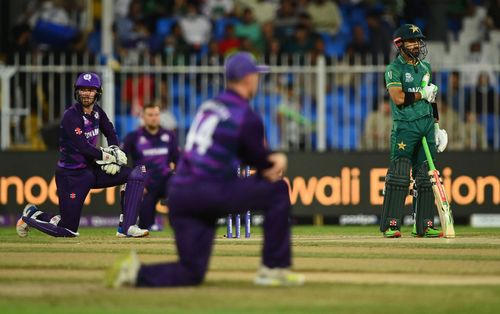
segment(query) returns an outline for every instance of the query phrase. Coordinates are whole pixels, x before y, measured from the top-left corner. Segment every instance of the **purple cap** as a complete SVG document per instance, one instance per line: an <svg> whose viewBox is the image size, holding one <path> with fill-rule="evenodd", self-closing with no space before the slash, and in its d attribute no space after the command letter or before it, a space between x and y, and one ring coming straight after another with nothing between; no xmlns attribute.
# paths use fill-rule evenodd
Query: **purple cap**
<svg viewBox="0 0 500 314"><path fill-rule="evenodd" d="M267 73L270 71L270 67L265 65L257 65L255 59L251 53L245 52L239 52L232 55L226 60L225 65L225 73L226 79L232 81L232 80L236 81L241 79L247 75L253 73Z"/></svg>

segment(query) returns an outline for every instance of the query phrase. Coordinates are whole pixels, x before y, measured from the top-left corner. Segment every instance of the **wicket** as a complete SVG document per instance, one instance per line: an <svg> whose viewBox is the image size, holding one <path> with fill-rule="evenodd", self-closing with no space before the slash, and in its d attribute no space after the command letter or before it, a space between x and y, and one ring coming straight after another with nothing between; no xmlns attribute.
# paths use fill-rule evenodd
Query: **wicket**
<svg viewBox="0 0 500 314"><path fill-rule="evenodd" d="M251 230L251 213L249 209L245 213L245 238L250 238ZM235 218L235 238L241 238L241 215L236 213ZM226 222L227 226L227 238L233 238L233 223L232 214L228 214ZM245 165L245 170L242 172L240 165L237 169L237 173L238 177L250 177L250 167Z"/></svg>

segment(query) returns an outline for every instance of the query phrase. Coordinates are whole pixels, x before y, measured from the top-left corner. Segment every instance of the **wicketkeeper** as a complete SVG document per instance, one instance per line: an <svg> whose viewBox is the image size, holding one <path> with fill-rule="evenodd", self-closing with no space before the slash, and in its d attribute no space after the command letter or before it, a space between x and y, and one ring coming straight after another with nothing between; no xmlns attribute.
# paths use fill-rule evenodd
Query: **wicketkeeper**
<svg viewBox="0 0 500 314"><path fill-rule="evenodd" d="M60 156L55 175L60 215L48 214L38 209L35 205L29 204L24 208L22 216L18 221L16 229L19 236L26 237L30 226L52 236L59 237L77 237L83 204L90 189L111 187L127 183L122 204L124 234L130 237L140 237L148 235L148 230L141 229L136 225L138 214L138 207L142 199L144 187L145 168L137 167L133 169L126 167L127 157L118 147L119 142L114 127L101 107L97 104L102 94L101 80L96 73L82 73L77 79L74 86L74 96L77 102L66 110L61 121L60 129L59 148ZM105 148L97 147L97 142L101 131L110 146Z"/></svg>

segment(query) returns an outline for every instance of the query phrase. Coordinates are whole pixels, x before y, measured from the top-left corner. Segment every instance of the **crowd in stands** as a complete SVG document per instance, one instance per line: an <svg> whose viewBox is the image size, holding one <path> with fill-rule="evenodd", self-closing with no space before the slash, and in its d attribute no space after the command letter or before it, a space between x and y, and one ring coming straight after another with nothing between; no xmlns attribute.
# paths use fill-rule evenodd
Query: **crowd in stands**
<svg viewBox="0 0 500 314"><path fill-rule="evenodd" d="M348 64L387 64L393 55L392 32L403 23L413 23L421 28L429 43L444 43L447 47L446 56L461 58L456 61L461 64L499 63L499 46L491 46L493 32L500 33L500 0L409 0L401 1L377 0L241 0L114 0L113 57L120 64L137 64L139 56L158 56L169 58L176 64L208 61L220 65L226 56L237 50L248 51L271 64L290 62L292 56L308 56L313 63L320 54L329 61L336 59ZM13 26L7 61L11 63L14 52L53 52L92 56L90 63L102 63L107 60L101 53L101 28L103 7L101 0L92 0L92 9L86 8L87 0L31 0L22 14L12 21ZM476 71L474 75L461 76L459 72L443 73L440 100L450 112L460 112L460 122L478 121L479 113L493 114L500 81L497 73ZM365 146L366 138L360 144L372 149L386 147L386 143L378 138L385 138L388 127L376 125L387 116L386 106L376 103L382 97L373 97L372 116L363 116L367 129L373 128L371 143ZM303 132L314 128L304 126L315 122L303 118L299 103L294 113L280 104L277 120L280 129L285 130L289 127L284 121L292 119L301 131L296 137L285 139L297 147L303 148ZM122 100L130 104L130 108L141 108L144 100L141 94L131 94L130 77L122 88ZM153 90L151 78L146 75L138 78L144 82L144 91ZM332 80L341 86L345 80L352 85L352 77L344 75ZM305 96L292 94L283 98L292 104ZM482 125L465 132L483 132ZM282 87L286 94L295 92L287 85ZM471 146L484 147L482 141ZM464 25L472 19L478 23ZM453 128L455 122L446 122ZM493 59L488 52L495 52Z"/></svg>
<svg viewBox="0 0 500 314"><path fill-rule="evenodd" d="M484 14L480 40L487 39L489 29L499 29L498 21L499 3L494 0L460 0L454 1L408 0L404 1L320 0L179 0L171 1L149 0L115 0L114 5L114 21L113 25L115 56L119 60L131 51L152 54L177 55L195 55L218 54L223 56L236 50L248 50L259 56L278 54L303 54L319 52L328 57L343 57L358 53L363 57L383 55L383 62L387 62L391 51L391 40L394 29L402 23L413 23L419 26L431 41L448 41L448 33L459 35L464 17L474 15L478 8L483 8ZM15 21L12 36L11 51L29 51L40 50L100 53L102 2L93 0L92 12L85 8L85 1L49 0L31 0L22 14Z"/></svg>

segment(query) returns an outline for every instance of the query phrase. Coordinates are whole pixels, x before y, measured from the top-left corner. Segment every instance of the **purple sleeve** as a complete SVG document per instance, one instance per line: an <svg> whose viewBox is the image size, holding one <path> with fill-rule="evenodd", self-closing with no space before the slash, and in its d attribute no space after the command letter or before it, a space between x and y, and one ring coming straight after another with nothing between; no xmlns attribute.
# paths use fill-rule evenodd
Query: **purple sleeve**
<svg viewBox="0 0 500 314"><path fill-rule="evenodd" d="M240 135L239 157L243 163L251 166L255 166L258 170L262 170L271 167L272 165L267 159L270 152L264 145L264 128L261 120L254 112L250 112L245 115L245 119L243 123Z"/></svg>
<svg viewBox="0 0 500 314"><path fill-rule="evenodd" d="M67 114L65 114L61 122L62 127L71 141L82 154L88 157L96 159L102 159L102 154L101 150L90 144L87 140L84 134L83 129L83 121L81 117L73 115L71 111L67 111Z"/></svg>
<svg viewBox="0 0 500 314"><path fill-rule="evenodd" d="M179 156L179 150L177 137L175 133L176 132L169 132L172 139L171 144L171 150L169 151L173 152L170 154L170 162L177 164L177 163Z"/></svg>
<svg viewBox="0 0 500 314"><path fill-rule="evenodd" d="M99 109L100 123L99 127L102 132L106 138L108 143L108 146L115 145L119 146L119 140L113 125L110 121L106 114L102 109L102 108L98 107Z"/></svg>
<svg viewBox="0 0 500 314"><path fill-rule="evenodd" d="M134 132L127 134L121 147L121 149L125 154L129 155L132 153L133 147L134 138L135 132Z"/></svg>

